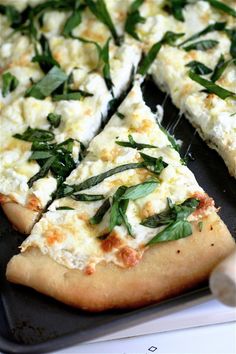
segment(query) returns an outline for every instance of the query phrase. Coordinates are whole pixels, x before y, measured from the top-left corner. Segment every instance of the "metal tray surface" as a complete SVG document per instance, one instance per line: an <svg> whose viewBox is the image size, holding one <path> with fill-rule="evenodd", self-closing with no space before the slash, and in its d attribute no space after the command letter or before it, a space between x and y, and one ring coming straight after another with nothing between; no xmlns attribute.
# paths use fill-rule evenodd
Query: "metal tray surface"
<svg viewBox="0 0 236 354"><path fill-rule="evenodd" d="M12 229L2 212L0 212L1 221L0 230L0 351L14 353L41 353L58 349L88 340L153 319L187 306L207 300L211 296L206 283L199 288L175 298L161 303L136 310L128 311L113 311L97 314L93 314L71 308L38 293L31 289L8 283L5 278L6 265L10 258L18 252L18 248L24 237ZM162 125L169 128L170 132L175 134L176 138L183 141L181 151L183 157L188 152L190 157L188 163L189 168L193 171L200 185L215 199L217 205L221 206L220 215L236 238L236 181L229 176L227 168L221 158L202 141L184 117L180 117L178 109L174 107L169 98L157 88L151 80L146 80L143 85L144 98L147 104L154 110L157 104L163 104L165 112Z"/></svg>

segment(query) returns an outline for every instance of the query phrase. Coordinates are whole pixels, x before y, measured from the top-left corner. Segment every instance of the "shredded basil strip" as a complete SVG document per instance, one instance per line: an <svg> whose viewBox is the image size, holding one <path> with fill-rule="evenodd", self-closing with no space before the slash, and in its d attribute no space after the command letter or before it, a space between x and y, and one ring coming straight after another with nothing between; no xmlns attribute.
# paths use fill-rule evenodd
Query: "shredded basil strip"
<svg viewBox="0 0 236 354"><path fill-rule="evenodd" d="M17 11L14 6L8 5L9 6L0 5L0 13L6 16L9 21L10 22L12 27L19 25L21 21L21 16L20 12Z"/></svg>
<svg viewBox="0 0 236 354"><path fill-rule="evenodd" d="M57 207L56 210L74 210L76 209L66 206L60 206L62 207Z"/></svg>
<svg viewBox="0 0 236 354"><path fill-rule="evenodd" d="M189 62L186 66L186 67L190 67L193 72L199 75L207 75L211 73L212 73L212 69L211 69L204 64L198 61L193 61Z"/></svg>
<svg viewBox="0 0 236 354"><path fill-rule="evenodd" d="M226 13L234 17L236 17L236 12L235 10L224 3L220 1L216 0L204 0L206 1L213 7Z"/></svg>
<svg viewBox="0 0 236 354"><path fill-rule="evenodd" d="M226 61L225 60L223 55L221 55L218 61L210 78L212 82L215 82L220 79L220 78L223 74L226 69L230 64L235 63L236 65L236 59L230 59Z"/></svg>
<svg viewBox="0 0 236 354"><path fill-rule="evenodd" d="M156 174L157 175L159 175L166 166L167 168L168 164L165 162L164 162L162 157L156 158L143 153L140 153L141 157L143 158L145 167L150 171Z"/></svg>
<svg viewBox="0 0 236 354"><path fill-rule="evenodd" d="M169 0L168 3L167 3L170 8L170 11L175 18L179 21L183 22L184 21L183 10L183 9L187 4L188 3L187 0Z"/></svg>
<svg viewBox="0 0 236 354"><path fill-rule="evenodd" d="M104 63L103 68L103 76L107 87L111 92L113 96L113 94L112 88L114 87L111 77L110 69L109 52L109 47L110 37L105 44L101 51L101 59L103 62Z"/></svg>
<svg viewBox="0 0 236 354"><path fill-rule="evenodd" d="M40 53L38 50L37 45L35 45L36 55L32 58L32 62L37 62L44 73L46 74L55 66L60 67L60 64L54 59L50 49L49 43L46 37L42 35L41 36L38 42L38 45L40 45Z"/></svg>
<svg viewBox="0 0 236 354"><path fill-rule="evenodd" d="M147 148L156 148L158 147L153 145L147 144L138 143L133 139L132 135L128 135L129 142L123 141L116 141L116 144L125 147L129 147L134 149L141 150Z"/></svg>
<svg viewBox="0 0 236 354"><path fill-rule="evenodd" d="M126 32L132 36L134 38L138 40L141 40L136 32L136 25L139 23L143 23L145 22L145 18L140 15L139 11L139 7L143 4L144 0L134 0L131 5L129 10L128 13L125 24L125 32Z"/></svg>
<svg viewBox="0 0 236 354"><path fill-rule="evenodd" d="M5 97L11 92L15 90L19 84L19 80L13 75L9 72L5 72L2 76L3 85L2 89L2 93L3 97Z"/></svg>
<svg viewBox="0 0 236 354"><path fill-rule="evenodd" d="M67 80L67 75L61 69L56 66L54 66L43 78L32 86L26 91L25 96L27 97L31 96L37 99L44 99L44 98L49 96L62 84Z"/></svg>
<svg viewBox="0 0 236 354"><path fill-rule="evenodd" d="M161 48L163 44L166 44L173 45L178 38L184 35L183 33L176 33L169 31L167 31L164 35L161 41L158 42L154 44L146 55L141 61L138 71L139 74L144 75L147 73L151 65L154 61Z"/></svg>
<svg viewBox="0 0 236 354"><path fill-rule="evenodd" d="M231 41L230 52L231 56L236 59L236 27L232 29L227 29L226 32Z"/></svg>
<svg viewBox="0 0 236 354"><path fill-rule="evenodd" d="M135 200L146 196L153 192L159 184L158 180L151 179L144 182L131 187L121 186L119 187L114 195L110 213L110 218L109 229L110 233L116 225L120 225L123 221L128 231L129 235L133 236L132 228L128 221L126 214L125 214L128 206L129 200Z"/></svg>
<svg viewBox="0 0 236 354"><path fill-rule="evenodd" d="M81 183L77 185L73 185L71 186L74 190L75 192L83 190L88 189L100 183L105 179L113 175L130 169L143 168L143 164L141 163L131 163L129 164L121 165L114 168L98 175L96 176L91 177Z"/></svg>
<svg viewBox="0 0 236 354"><path fill-rule="evenodd" d="M104 0L96 0L98 1L90 0L85 0L85 4L89 7L90 10L94 15L96 17L106 26L107 26L110 31L115 42L115 44L119 46L121 43L121 38L118 34L112 20L105 3Z"/></svg>
<svg viewBox="0 0 236 354"><path fill-rule="evenodd" d="M125 117L125 115L124 114L117 111L116 114L120 119L124 119Z"/></svg>
<svg viewBox="0 0 236 354"><path fill-rule="evenodd" d="M225 22L216 22L214 23L209 25L205 28L199 32L196 33L185 40L179 44L179 47L182 46L188 42L192 41L199 38L200 37L214 31L224 31L227 23Z"/></svg>
<svg viewBox="0 0 236 354"><path fill-rule="evenodd" d="M91 202L95 201L99 201L105 199L104 195L100 195L84 194L73 194L71 197L76 200L79 201Z"/></svg>
<svg viewBox="0 0 236 354"><path fill-rule="evenodd" d="M213 93L217 95L219 97L224 100L229 97L233 99L236 99L236 94L233 92L223 88L214 83L214 82L207 80L196 74L192 71L189 72L189 77L194 81L198 83L204 87L205 88L206 88L209 93Z"/></svg>
<svg viewBox="0 0 236 354"><path fill-rule="evenodd" d="M58 128L61 122L61 118L62 118L60 114L50 113L49 113L47 117L47 120L50 124L51 128Z"/></svg>
<svg viewBox="0 0 236 354"><path fill-rule="evenodd" d="M167 199L169 207L168 210L161 212L163 213L155 214L145 219L141 222L141 225L151 228L156 228L160 226L169 224L173 222L174 221L181 219L185 219L191 214L195 211L199 204L199 201L195 198L189 198L182 203L180 204L172 204L172 202L169 198Z"/></svg>
<svg viewBox="0 0 236 354"><path fill-rule="evenodd" d="M53 94L52 99L52 101L70 100L81 100L81 98L90 97L91 97L94 95L90 93L79 89L75 90L72 90L68 89L68 92L61 94Z"/></svg>
<svg viewBox="0 0 236 354"><path fill-rule="evenodd" d="M190 236L192 233L192 228L190 223L186 220L177 220L165 228L160 232L152 239L147 243L147 245L151 245L162 242L177 240L183 238Z"/></svg>
<svg viewBox="0 0 236 354"><path fill-rule="evenodd" d="M149 227L157 227L161 225L168 225L149 241L147 245L157 244L156 243L169 241L176 240L192 235L192 228L190 222L187 221L187 217L196 210L199 204L198 200L194 198L190 198L186 200L186 201L179 205L173 205L171 201L172 200L168 200L169 210L159 214L153 216L143 221L142 225Z"/></svg>
<svg viewBox="0 0 236 354"><path fill-rule="evenodd" d="M110 207L110 203L109 199L106 199L97 211L93 217L89 220L92 225L99 224L102 220L107 211L108 211Z"/></svg>
<svg viewBox="0 0 236 354"><path fill-rule="evenodd" d="M30 127L28 127L26 131L22 134L16 134L12 136L14 137L21 140L32 142L40 141L41 142L45 142L53 140L55 136L53 132L47 130L39 129L33 129Z"/></svg>
<svg viewBox="0 0 236 354"><path fill-rule="evenodd" d="M82 11L83 11L85 7L84 5L80 5L80 0L79 1L75 1L74 7L71 14L66 21L63 28L62 35L65 35L63 36L67 37L71 36L73 29L75 28L81 23L82 19Z"/></svg>
<svg viewBox="0 0 236 354"><path fill-rule="evenodd" d="M154 61L161 48L162 44L161 42L158 42L154 44L146 55L141 61L140 68L139 66L138 72L139 74L144 75L146 74L149 69L151 65Z"/></svg>
<svg viewBox="0 0 236 354"><path fill-rule="evenodd" d="M182 47L185 51L197 50L204 51L210 49L211 49L217 46L219 42L218 41L209 39L210 40L204 40L198 41Z"/></svg>

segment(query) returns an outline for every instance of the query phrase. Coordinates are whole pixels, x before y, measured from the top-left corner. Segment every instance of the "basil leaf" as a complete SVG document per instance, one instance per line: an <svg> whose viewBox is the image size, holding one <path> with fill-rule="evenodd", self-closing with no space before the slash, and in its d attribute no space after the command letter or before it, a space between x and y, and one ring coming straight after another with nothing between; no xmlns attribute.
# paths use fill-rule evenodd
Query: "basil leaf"
<svg viewBox="0 0 236 354"><path fill-rule="evenodd" d="M73 194L74 190L73 186L69 185L65 184L67 183L62 183L59 187L54 194L55 199L63 198L63 197L67 196L71 196Z"/></svg>
<svg viewBox="0 0 236 354"><path fill-rule="evenodd" d="M210 49L211 49L217 46L219 42L215 40L210 40L210 39L208 40L203 40L192 43L189 45L183 47L184 50L186 51L197 50L204 51Z"/></svg>
<svg viewBox="0 0 236 354"><path fill-rule="evenodd" d="M120 199L126 190L128 188L125 186L120 186L117 190L113 196L111 209L110 214L109 231L111 232L116 225L121 225L122 221L122 216L120 215L119 208ZM124 204L123 206L123 212L124 210ZM128 205L126 201L127 207Z"/></svg>
<svg viewBox="0 0 236 354"><path fill-rule="evenodd" d="M39 43L41 50L39 54L38 50L36 45L35 47L36 51L36 55L32 58L32 62L37 62L44 73L46 74L54 67L52 66L56 66L60 67L60 64L54 59L50 49L49 43L47 39L44 35L41 35L40 40L39 38L38 45Z"/></svg>
<svg viewBox="0 0 236 354"><path fill-rule="evenodd" d="M109 91L110 89L111 91L113 96L113 94L112 90L113 84L111 77L110 70L109 53L109 47L110 37L105 44L101 51L101 59L102 59L104 64L103 69L103 74L106 85Z"/></svg>
<svg viewBox="0 0 236 354"><path fill-rule="evenodd" d="M13 75L9 72L7 72L2 75L3 86L2 89L2 93L3 97L5 97L11 92L15 90L19 83L18 79Z"/></svg>
<svg viewBox="0 0 236 354"><path fill-rule="evenodd" d="M224 100L229 97L233 98L231 99L236 99L236 95L235 93L221 87L212 82L205 79L191 71L189 73L189 77L194 81L198 83L207 89L208 92L213 93L219 97Z"/></svg>
<svg viewBox="0 0 236 354"><path fill-rule="evenodd" d="M172 46L176 44L175 43L180 37L184 36L184 33L176 33L171 31L167 31L164 35L161 41L163 44L167 44Z"/></svg>
<svg viewBox="0 0 236 354"><path fill-rule="evenodd" d="M174 219L175 221L175 216L172 210L168 210L158 214L155 214L145 219L141 222L141 225L151 228L156 228L159 226L169 224L173 222Z"/></svg>
<svg viewBox="0 0 236 354"><path fill-rule="evenodd" d="M138 71L139 74L144 75L147 73L151 65L155 59L161 48L162 44L166 44L173 45L176 40L184 34L182 33L176 33L169 31L167 31L164 35L161 41L160 41L156 43L151 47L149 51L146 55L141 61Z"/></svg>
<svg viewBox="0 0 236 354"><path fill-rule="evenodd" d="M107 9L106 4L104 1L105 0L97 0L96 2L93 0L85 0L85 4L89 7L90 10L94 15L96 17L106 26L107 26L111 33L115 42L115 44L119 46L121 42L121 39L118 34L113 23L110 15Z"/></svg>
<svg viewBox="0 0 236 354"><path fill-rule="evenodd" d="M109 199L106 199L102 205L100 207L92 218L90 218L90 222L92 225L99 224L102 220L104 216L109 209L110 208L110 204Z"/></svg>
<svg viewBox="0 0 236 354"><path fill-rule="evenodd" d="M154 61L161 48L162 44L161 42L157 42L151 47L148 53L144 57L141 61L138 71L138 74L140 74L144 76L148 71L151 65Z"/></svg>
<svg viewBox="0 0 236 354"><path fill-rule="evenodd" d="M207 75L211 73L212 73L212 69L211 69L204 64L198 61L193 61L189 62L186 66L186 67L190 67L193 72L199 75Z"/></svg>
<svg viewBox="0 0 236 354"><path fill-rule="evenodd" d="M192 41L202 36L214 31L221 31L225 30L226 24L226 22L216 22L214 23L209 25L205 28L199 32L196 33L185 40L181 43L180 42L179 46L183 46L185 44L190 41Z"/></svg>
<svg viewBox="0 0 236 354"><path fill-rule="evenodd" d="M127 188L123 195L122 195L120 199L125 199L134 200L145 197L146 196L154 191L157 187L159 183L159 181L155 180L148 180L144 182Z"/></svg>
<svg viewBox="0 0 236 354"><path fill-rule="evenodd" d="M125 115L119 112L116 112L116 114L120 119L124 119L125 117Z"/></svg>
<svg viewBox="0 0 236 354"><path fill-rule="evenodd" d="M46 97L51 95L53 91L54 91L63 83L67 80L67 75L61 69L56 66L54 66L48 73L47 75L42 78L42 79L27 90L25 94L25 97L29 97L29 96L33 97L37 99L43 99Z"/></svg>
<svg viewBox="0 0 236 354"><path fill-rule="evenodd" d="M60 114L50 113L49 113L47 117L47 120L50 124L51 128L58 128L61 122L61 116Z"/></svg>
<svg viewBox="0 0 236 354"><path fill-rule="evenodd" d="M55 136L53 132L41 129L33 129L29 127L28 127L26 131L22 134L16 134L12 136L15 137L15 138L26 141L33 142L37 141L44 142L53 140Z"/></svg>
<svg viewBox="0 0 236 354"><path fill-rule="evenodd" d="M221 55L214 69L213 73L210 78L212 82L216 82L222 75L226 69L230 64L235 63L236 65L236 59L230 59L226 61L225 60L223 55Z"/></svg>
<svg viewBox="0 0 236 354"><path fill-rule="evenodd" d="M50 158L52 156L52 152L44 151L34 151L29 158L29 160L37 160Z"/></svg>
<svg viewBox="0 0 236 354"><path fill-rule="evenodd" d="M91 177L81 183L77 185L73 185L74 191L79 191L83 190L88 189L100 183L105 179L113 175L130 169L143 168L143 164L141 163L128 163L130 164L121 165L114 168L98 175L96 176Z"/></svg>
<svg viewBox="0 0 236 354"><path fill-rule="evenodd" d="M11 27L15 26L13 25L18 25L21 21L21 15L13 6L9 5L8 6L0 5L0 13L6 16L10 23L11 23Z"/></svg>
<svg viewBox="0 0 236 354"><path fill-rule="evenodd" d="M163 230L160 232L152 239L147 243L147 245L151 245L162 242L177 240L183 238L190 236L192 233L192 229L191 225L188 221L184 220L177 220L168 226Z"/></svg>
<svg viewBox="0 0 236 354"><path fill-rule="evenodd" d="M56 210L74 210L76 209L66 206L60 206L62 207L57 207Z"/></svg>
<svg viewBox="0 0 236 354"><path fill-rule="evenodd" d="M231 41L230 52L231 56L236 59L236 28L232 28L234 29L227 29L226 32Z"/></svg>
<svg viewBox="0 0 236 354"><path fill-rule="evenodd" d="M157 120L157 123L161 131L165 134L166 134L167 137L170 143L174 150L175 149L178 153L180 149L180 146L172 135L170 135L170 134Z"/></svg>
<svg viewBox="0 0 236 354"><path fill-rule="evenodd" d="M102 195L98 195L84 194L75 194L71 197L74 199L78 201L83 201L88 202L97 201L105 199L106 198Z"/></svg>
<svg viewBox="0 0 236 354"><path fill-rule="evenodd" d="M78 26L81 22L82 21L81 10L84 8L79 6L80 7L75 8L72 13L66 21L63 29L62 34L63 35L67 37L69 37L71 34L74 28Z"/></svg>
<svg viewBox="0 0 236 354"><path fill-rule="evenodd" d="M203 228L203 223L201 220L199 223L198 221L198 226L199 232L201 232Z"/></svg>
<svg viewBox="0 0 236 354"><path fill-rule="evenodd" d="M125 32L126 32L132 36L134 38L138 40L141 40L136 32L136 25L139 23L143 23L145 22L145 18L140 15L139 11L139 7L143 4L144 0L137 0L133 1L128 12L128 13L125 24Z"/></svg>
<svg viewBox="0 0 236 354"><path fill-rule="evenodd" d="M39 179L45 177L49 171L52 165L56 158L56 156L51 156L40 169L38 173L31 177L27 184L28 184L29 188L31 188L34 182Z"/></svg>
<svg viewBox="0 0 236 354"><path fill-rule="evenodd" d="M198 200L194 198L190 198L186 200L181 204L177 205L173 205L170 199L168 199L169 209L161 213L157 214L155 214L145 219L141 222L141 225L152 228L155 228L159 226L169 224L173 222L178 220L185 219L191 214L195 211L199 204Z"/></svg>
<svg viewBox="0 0 236 354"><path fill-rule="evenodd" d="M128 220L127 216L125 212L128 206L129 201L127 198L126 200L122 200L119 204L119 213L125 226L127 230L129 235L133 237L133 233L131 225Z"/></svg>
<svg viewBox="0 0 236 354"><path fill-rule="evenodd" d="M234 17L236 17L236 12L235 10L224 3L220 1L216 0L204 0L206 1L213 7L226 13Z"/></svg>
<svg viewBox="0 0 236 354"><path fill-rule="evenodd" d="M77 91L73 91L62 94L56 95L55 93L52 97L52 101L57 102L55 101L68 100L81 100L81 98L86 97L90 97L94 95L90 93L80 90L75 90Z"/></svg>
<svg viewBox="0 0 236 354"><path fill-rule="evenodd" d="M168 164L165 162L164 162L162 157L156 158L143 153L140 153L141 157L143 158L145 167L156 174L159 175L166 166L167 168Z"/></svg>
<svg viewBox="0 0 236 354"><path fill-rule="evenodd" d="M172 15L178 20L182 22L184 21L184 18L182 10L183 10L184 6L188 5L186 0L170 0L169 3L170 3L170 7Z"/></svg>
<svg viewBox="0 0 236 354"><path fill-rule="evenodd" d="M156 146L148 144L144 144L135 142L135 141L132 136L133 135L128 135L129 142L121 141L116 141L116 144L124 147L129 147L134 149L141 150L147 148L157 148Z"/></svg>

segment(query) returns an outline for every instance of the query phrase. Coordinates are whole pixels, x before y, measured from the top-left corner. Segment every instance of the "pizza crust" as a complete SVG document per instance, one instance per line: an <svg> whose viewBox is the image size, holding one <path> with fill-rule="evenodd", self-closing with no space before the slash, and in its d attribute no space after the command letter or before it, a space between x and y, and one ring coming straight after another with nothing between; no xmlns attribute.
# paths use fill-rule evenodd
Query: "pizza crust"
<svg viewBox="0 0 236 354"><path fill-rule="evenodd" d="M7 202L2 204L2 208L9 221L10 221L15 229L20 232L24 234L29 234L40 215L40 213L27 208L17 203L13 202Z"/></svg>
<svg viewBox="0 0 236 354"><path fill-rule="evenodd" d="M208 279L210 273L215 266L235 248L235 243L227 228L217 214L213 214L203 219L203 228L201 232L196 222L193 226L193 235L179 240L152 246L147 250L139 264L132 268L125 269L117 266L112 263L106 264L97 264L95 272L90 276L77 269L69 269L57 263L47 255L43 255L38 248L32 248L12 258L8 264L6 275L8 280L15 283L26 285L69 305L91 311L101 311L114 308L134 308L146 305L172 297L197 286Z"/></svg>

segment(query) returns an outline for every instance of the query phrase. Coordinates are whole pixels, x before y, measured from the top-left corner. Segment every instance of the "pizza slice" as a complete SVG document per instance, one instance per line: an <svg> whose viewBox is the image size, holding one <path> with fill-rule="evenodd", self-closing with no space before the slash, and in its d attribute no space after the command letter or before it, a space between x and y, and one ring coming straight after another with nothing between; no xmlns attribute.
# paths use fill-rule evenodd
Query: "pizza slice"
<svg viewBox="0 0 236 354"><path fill-rule="evenodd" d="M158 119L144 103L139 83L137 82L102 132L93 139L88 148L88 155L66 180L57 191L56 199L33 229L30 236L21 244L21 253L13 257L8 264L6 274L8 280L15 283L26 285L69 305L91 311L100 311L115 308L133 308L146 305L172 297L193 288L206 281L211 271L218 262L234 249L235 243L224 223L217 214L214 202L198 184L192 173L183 162L176 148L176 142L160 125Z"/></svg>
<svg viewBox="0 0 236 354"><path fill-rule="evenodd" d="M6 13L2 15L4 31L1 32L5 41L0 52L1 59L1 95L0 99L1 111L1 153L0 202L8 218L19 231L28 233L50 200L57 187L77 165L82 157L83 149L99 130L113 103L127 88L140 59L141 49L125 38L118 46L110 38L110 32L103 23L99 22L88 8L84 14L82 22L73 28L75 34L63 34L72 13L67 8L56 11L44 5L52 2L44 2L43 13L39 4L32 10L35 17L35 39L25 29L31 17L26 18L23 28L17 28L14 19L8 18ZM39 13L41 17L41 27L37 21ZM87 27L87 34L83 33Z"/></svg>
<svg viewBox="0 0 236 354"><path fill-rule="evenodd" d="M151 1L140 6L140 15L146 18L146 22L137 26L137 32L144 41L147 49L153 46L152 50L158 55L149 71L158 87L170 95L174 103L181 111L211 148L215 149L225 161L231 175L236 177L236 83L235 25L236 9L235 1L222 1L218 2L206 1L198 1L193 3L183 2L178 14L174 6L170 7L163 6L167 3L162 1L157 7L156 1Z"/></svg>

